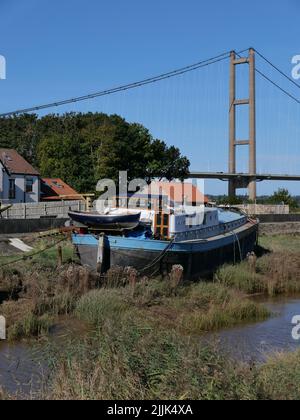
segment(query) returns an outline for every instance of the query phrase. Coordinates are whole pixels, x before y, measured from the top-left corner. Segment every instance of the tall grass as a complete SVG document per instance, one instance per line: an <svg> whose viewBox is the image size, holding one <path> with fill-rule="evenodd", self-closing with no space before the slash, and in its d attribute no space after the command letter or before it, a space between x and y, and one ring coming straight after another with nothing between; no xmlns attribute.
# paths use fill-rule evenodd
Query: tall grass
<svg viewBox="0 0 300 420"><path fill-rule="evenodd" d="M8 337L12 340L20 339L24 337L37 336L47 331L49 326L44 322L46 318L48 324L59 315L66 315L72 313L76 307L76 303L81 296L89 290L94 288L98 279L82 267L74 265L69 265L54 269L47 267L41 267L35 264L27 271L18 271L13 274L11 282L6 279L6 284L7 290L14 290L18 284L18 299L4 302L0 307L1 314L5 316L7 320L8 330ZM10 275L6 273L8 280Z"/></svg>
<svg viewBox="0 0 300 420"><path fill-rule="evenodd" d="M42 317L38 317L34 314L30 313L22 319L17 321L9 330L8 336L8 340L11 341L20 340L18 339L24 338L39 337L48 333L51 325L51 320L48 315L43 315Z"/></svg>
<svg viewBox="0 0 300 420"><path fill-rule="evenodd" d="M273 252L279 252L300 253L300 234L295 234L293 235L284 235L264 236L260 236L259 242L262 247L269 250Z"/></svg>
<svg viewBox="0 0 300 420"><path fill-rule="evenodd" d="M221 284L244 292L248 294L263 293L272 296L280 294L300 293L300 259L297 254L285 252L275 252L264 256L257 260L257 265L254 272L247 262L242 263L236 266L225 266L219 269L215 276L215 280L217 284Z"/></svg>
<svg viewBox="0 0 300 420"><path fill-rule="evenodd" d="M299 400L300 396L300 351L293 353L286 353L278 354L269 358L266 364L260 367L256 378L257 398L273 400Z"/></svg>
<svg viewBox="0 0 300 420"><path fill-rule="evenodd" d="M264 319L271 314L263 307L242 297L242 295L223 286L209 283L201 283L179 288L175 297L168 297L158 281L155 287L149 284L150 292L145 285L143 293L140 288L137 295L132 295L129 287L120 289L103 289L96 291L92 291L82 297L78 302L75 313L79 318L96 326L103 326L107 320L113 320L121 318L128 319L128 313L132 317L137 317L148 325L159 328L168 326L173 329L195 334L231 326L247 321L255 321ZM149 295L153 297L153 301L149 300Z"/></svg>
<svg viewBox="0 0 300 420"><path fill-rule="evenodd" d="M108 320L113 320L121 318L130 307L124 300L121 293L117 290L111 289L101 289L92 291L82 297L78 302L76 307L75 314L82 320L98 326L103 324Z"/></svg>
<svg viewBox="0 0 300 420"><path fill-rule="evenodd" d="M199 400L243 400L276 399L298 399L300 386L300 354L273 357L263 366L248 366L231 360L217 348L202 346L198 341L170 329L155 327L138 317L132 317L131 312L124 312L122 317L112 319L106 318L92 336L85 340L69 342L63 352L54 360L52 382L48 398L59 399L99 400L166 399L182 400L186 399Z"/></svg>
<svg viewBox="0 0 300 420"><path fill-rule="evenodd" d="M189 333L196 334L206 331L212 331L236 325L244 322L248 322L262 320L270 316L269 311L264 307L244 298L240 293L229 289L221 285L204 283L200 283L192 287L186 297L182 299L176 299L171 304L181 308L178 318L178 325L185 331Z"/></svg>
<svg viewBox="0 0 300 420"><path fill-rule="evenodd" d="M126 316L121 319L106 323L93 338L79 345L73 342L60 359L55 362L51 396L55 399L185 399L250 399L253 395L247 381L245 372L237 369L223 357L212 349L206 348L201 348L190 339L183 338L173 331L162 329L145 328L144 323L140 324L139 319Z"/></svg>

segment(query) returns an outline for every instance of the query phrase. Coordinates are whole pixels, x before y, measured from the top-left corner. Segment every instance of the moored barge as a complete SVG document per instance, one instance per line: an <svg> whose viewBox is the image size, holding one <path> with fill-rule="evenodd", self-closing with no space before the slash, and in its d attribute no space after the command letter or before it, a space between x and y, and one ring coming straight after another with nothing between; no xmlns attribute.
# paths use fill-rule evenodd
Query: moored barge
<svg viewBox="0 0 300 420"><path fill-rule="evenodd" d="M169 272L173 265L183 265L185 279L196 280L203 276L211 273L225 263L237 262L245 259L247 255L253 251L257 242L258 234L258 221L250 219L245 215L229 210L223 210L215 208L205 208L202 215L197 213L193 214L155 214L153 226L148 228L143 225L136 229L116 234L94 233L73 233L73 241L82 264L103 273L113 266L128 267L133 267L141 274L149 276L160 273L165 274Z"/></svg>

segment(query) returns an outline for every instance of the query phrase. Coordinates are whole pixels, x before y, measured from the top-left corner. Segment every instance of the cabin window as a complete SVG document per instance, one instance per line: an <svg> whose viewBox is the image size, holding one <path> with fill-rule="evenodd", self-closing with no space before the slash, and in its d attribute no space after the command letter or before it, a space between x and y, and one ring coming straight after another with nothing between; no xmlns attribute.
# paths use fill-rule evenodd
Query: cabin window
<svg viewBox="0 0 300 420"><path fill-rule="evenodd" d="M163 219L163 225L168 226L169 222L169 215L168 214L164 214Z"/></svg>
<svg viewBox="0 0 300 420"><path fill-rule="evenodd" d="M166 227L164 227L163 230L163 235L166 239L167 238L169 233L169 229Z"/></svg>
<svg viewBox="0 0 300 420"><path fill-rule="evenodd" d="M161 214L157 214L156 218L157 216L156 222L157 226L161 226L162 223Z"/></svg>
<svg viewBox="0 0 300 420"><path fill-rule="evenodd" d="M155 226L155 230L156 234L160 234L160 236L164 239L168 238L169 234L169 215L167 214L161 214L161 213L156 215Z"/></svg>
<svg viewBox="0 0 300 420"><path fill-rule="evenodd" d="M9 199L14 200L16 197L16 188L15 179L10 179L9 182Z"/></svg>
<svg viewBox="0 0 300 420"><path fill-rule="evenodd" d="M33 191L33 185L34 183L32 178L26 178L26 193L32 193Z"/></svg>

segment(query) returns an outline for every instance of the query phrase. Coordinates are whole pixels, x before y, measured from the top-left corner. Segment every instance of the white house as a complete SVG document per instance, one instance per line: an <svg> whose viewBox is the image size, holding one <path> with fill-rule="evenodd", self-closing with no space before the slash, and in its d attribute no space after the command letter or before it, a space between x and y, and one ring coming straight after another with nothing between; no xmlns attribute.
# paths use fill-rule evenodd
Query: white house
<svg viewBox="0 0 300 420"><path fill-rule="evenodd" d="M31 203L40 201L40 173L35 169L21 156L13 149L6 149L0 148L0 202L5 204L8 203L14 204L15 203Z"/></svg>

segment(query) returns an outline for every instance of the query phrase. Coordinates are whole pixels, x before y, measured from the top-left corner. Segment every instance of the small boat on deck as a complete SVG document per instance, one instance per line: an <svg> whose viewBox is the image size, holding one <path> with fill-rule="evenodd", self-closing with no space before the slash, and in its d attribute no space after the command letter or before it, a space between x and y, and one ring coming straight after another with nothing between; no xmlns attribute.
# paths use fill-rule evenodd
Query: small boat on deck
<svg viewBox="0 0 300 420"><path fill-rule="evenodd" d="M136 228L139 225L141 213L139 212L110 212L107 214L93 213L85 212L69 211L69 216L73 221L89 228L93 228L96 230L101 230L108 231L132 229Z"/></svg>

